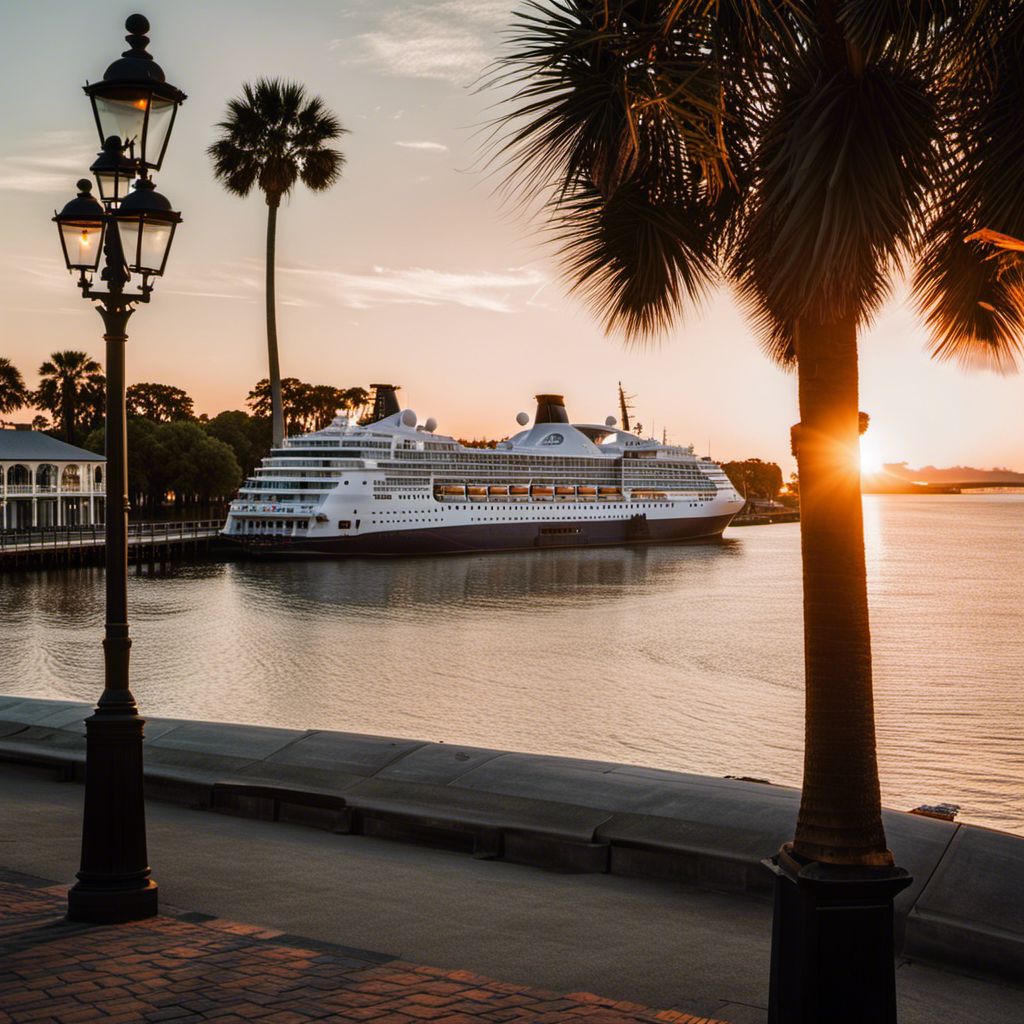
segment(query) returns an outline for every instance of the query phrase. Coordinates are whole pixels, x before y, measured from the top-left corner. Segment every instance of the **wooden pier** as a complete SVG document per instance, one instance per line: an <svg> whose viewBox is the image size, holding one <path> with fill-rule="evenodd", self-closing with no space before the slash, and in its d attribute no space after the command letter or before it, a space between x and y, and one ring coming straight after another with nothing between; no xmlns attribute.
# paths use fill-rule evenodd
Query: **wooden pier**
<svg viewBox="0 0 1024 1024"><path fill-rule="evenodd" d="M91 526L50 528L0 532L0 569L24 569L103 564L105 541L104 526ZM197 520L179 522L129 523L127 541L129 563L137 566L162 564L209 552L223 526L222 520Z"/></svg>

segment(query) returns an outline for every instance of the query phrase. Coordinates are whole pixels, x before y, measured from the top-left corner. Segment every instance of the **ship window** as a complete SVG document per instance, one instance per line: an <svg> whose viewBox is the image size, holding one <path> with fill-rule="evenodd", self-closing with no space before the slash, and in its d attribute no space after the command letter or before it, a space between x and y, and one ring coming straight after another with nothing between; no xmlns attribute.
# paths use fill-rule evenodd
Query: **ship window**
<svg viewBox="0 0 1024 1024"><path fill-rule="evenodd" d="M346 530L351 528L351 520L338 520L338 529Z"/></svg>

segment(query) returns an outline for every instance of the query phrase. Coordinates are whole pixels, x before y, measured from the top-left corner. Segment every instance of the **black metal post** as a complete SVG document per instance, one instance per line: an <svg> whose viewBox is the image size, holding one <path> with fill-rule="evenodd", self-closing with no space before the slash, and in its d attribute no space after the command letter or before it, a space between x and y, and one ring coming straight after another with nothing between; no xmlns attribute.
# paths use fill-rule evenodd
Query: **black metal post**
<svg viewBox="0 0 1024 1024"><path fill-rule="evenodd" d="M83 285L84 297L96 299L105 328L107 382L105 432L107 494L105 524L106 618L104 641L105 687L92 716L86 720L86 777L81 864L76 885L68 892L68 919L96 923L117 923L152 917L158 912L158 888L151 878L147 855L143 785L143 725L129 685L129 657L131 642L127 618L127 457L125 389L125 357L126 329L133 302L148 300L148 294L124 296L124 285L128 280L116 227L108 222L104 276L109 292L98 296Z"/></svg>
<svg viewBox="0 0 1024 1024"><path fill-rule="evenodd" d="M761 862L776 875L771 961L768 1024L897 1024L893 930L893 902L898 893L911 884L913 878L902 868L873 868L825 864L796 858L787 843L774 858Z"/></svg>

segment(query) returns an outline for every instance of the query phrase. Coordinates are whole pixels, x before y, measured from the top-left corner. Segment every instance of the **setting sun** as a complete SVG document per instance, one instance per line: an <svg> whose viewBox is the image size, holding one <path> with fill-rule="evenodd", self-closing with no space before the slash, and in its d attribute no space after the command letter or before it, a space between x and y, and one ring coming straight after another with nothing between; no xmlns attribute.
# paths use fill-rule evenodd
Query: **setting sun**
<svg viewBox="0 0 1024 1024"><path fill-rule="evenodd" d="M875 474L882 472L884 456L881 451L881 447L878 443L878 439L864 434L860 439L860 466L862 474Z"/></svg>

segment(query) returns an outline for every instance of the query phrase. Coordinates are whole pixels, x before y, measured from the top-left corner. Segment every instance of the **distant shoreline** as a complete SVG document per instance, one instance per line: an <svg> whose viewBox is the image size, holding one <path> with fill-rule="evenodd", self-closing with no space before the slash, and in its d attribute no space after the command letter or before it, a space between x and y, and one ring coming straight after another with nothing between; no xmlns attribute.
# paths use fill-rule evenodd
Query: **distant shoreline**
<svg viewBox="0 0 1024 1024"><path fill-rule="evenodd" d="M1024 493L1024 483L1014 482L1005 483L984 481L971 481L954 484L889 482L881 483L876 481L862 480L861 494L893 494L916 495L934 494L955 495L975 493Z"/></svg>

